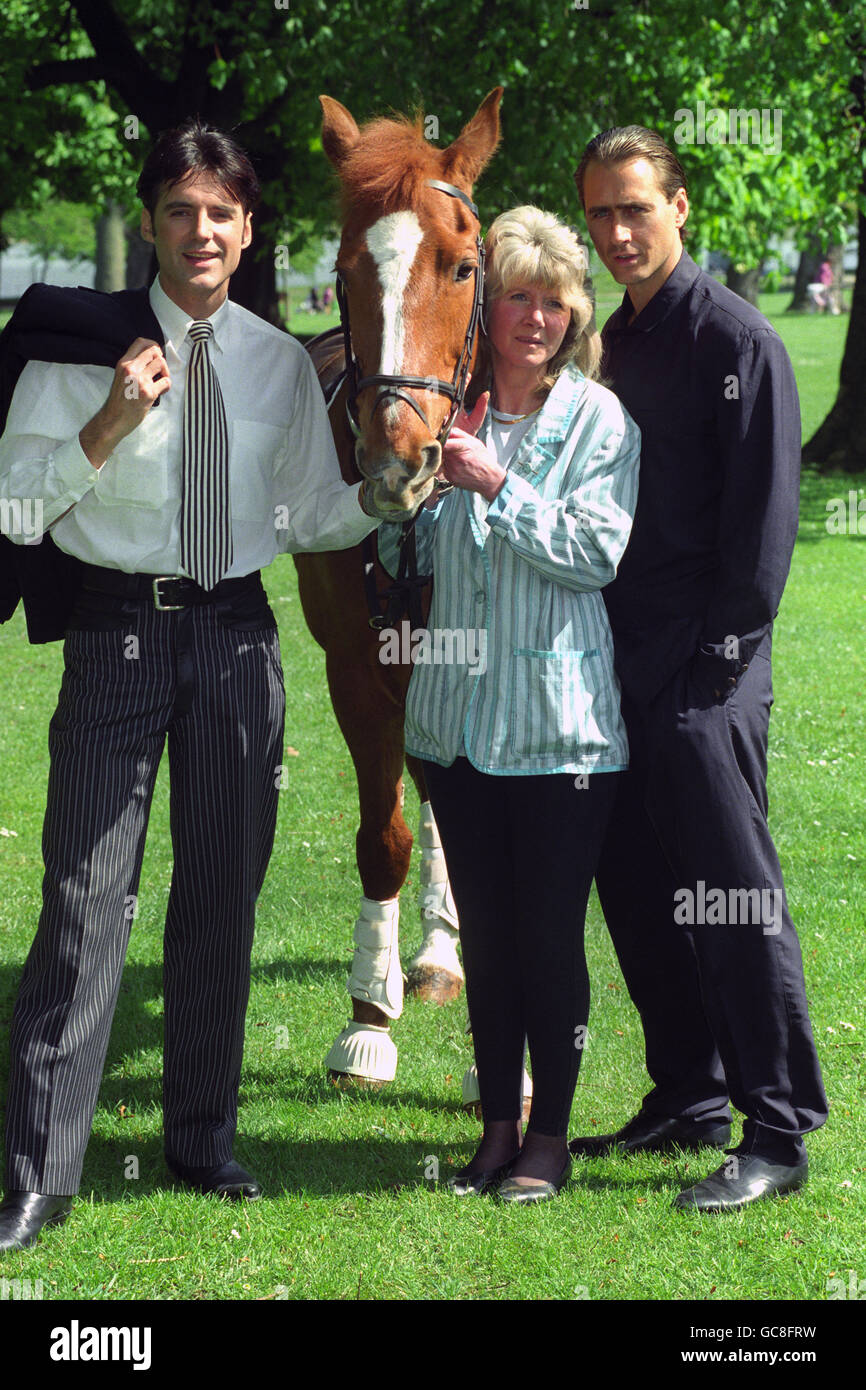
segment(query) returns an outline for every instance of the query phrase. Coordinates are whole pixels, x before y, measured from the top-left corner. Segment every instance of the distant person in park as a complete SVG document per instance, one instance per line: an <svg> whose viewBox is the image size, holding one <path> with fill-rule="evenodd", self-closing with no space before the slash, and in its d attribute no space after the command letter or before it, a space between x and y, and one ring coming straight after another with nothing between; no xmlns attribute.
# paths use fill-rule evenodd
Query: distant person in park
<svg viewBox="0 0 866 1390"><path fill-rule="evenodd" d="M308 308L310 313L318 313L321 309L320 299L316 287L312 286L309 293Z"/></svg>
<svg viewBox="0 0 866 1390"><path fill-rule="evenodd" d="M814 303L819 312L829 312L834 315L838 315L840 311L836 299L834 291L834 275L831 263L826 257L820 265L816 282L807 287Z"/></svg>
<svg viewBox="0 0 866 1390"><path fill-rule="evenodd" d="M507 1202L536 1202L556 1196L568 1175L567 1129L586 1032L590 989L583 942L586 907L602 836L627 755L602 588L612 580L628 538L637 490L639 434L616 398L596 381L600 345L584 283L586 254L573 232L550 214L526 205L496 218L486 238L487 343L492 373L470 416L461 415L444 448L442 471L455 490L418 516L418 570L435 574L429 628L474 640L484 662L415 665L407 698L405 747L422 761L458 912L484 1128L478 1151L449 1184L462 1197L494 1188ZM521 1089L525 1038L534 1071L531 1113L521 1148ZM397 527L383 527L379 554L396 570Z"/></svg>
<svg viewBox="0 0 866 1390"><path fill-rule="evenodd" d="M322 301L322 308L325 312L329 311L334 301L334 290L332 286L328 285L323 292Z"/></svg>
<svg viewBox="0 0 866 1390"><path fill-rule="evenodd" d="M787 906L781 870L767 824L766 783L772 628L790 565L798 521L800 426L795 376L782 342L763 315L698 269L682 245L689 204L683 166L655 132L630 125L604 132L588 143L575 176L595 250L626 294L603 330L602 372L642 431L641 482L633 533L615 581L603 591L614 635L632 763L620 786L597 875L598 893L629 991L642 1019L652 1087L638 1115L616 1133L573 1140L571 1151L591 1155L725 1147L731 1136L730 1100L745 1115L742 1140L713 1174L678 1195L677 1207L718 1212L801 1187L809 1170L802 1136L824 1124L828 1109L807 1010L800 946Z"/></svg>
<svg viewBox="0 0 866 1390"><path fill-rule="evenodd" d="M229 136L193 121L160 137L141 172L142 233L155 247L160 272L149 290L116 297L38 287L80 337L93 336L78 361L100 361L100 329L121 312L132 316L128 350L114 368L30 360L18 380L0 447L0 497L40 499L57 547L83 563L83 583L66 630L64 677L49 737L51 762L44 833L43 910L14 1011L6 1127L6 1199L0 1207L0 1251L30 1246L44 1226L64 1221L79 1183L137 898L151 797L164 744L168 739L174 864L164 942L164 1128L167 1165L191 1189L235 1199L259 1197L260 1185L233 1158L255 907L273 845L282 750L284 695L277 631L259 575L278 552L355 546L377 523L375 498L342 481L315 371L297 341L227 299L229 280L251 238L251 215L260 191L252 164Z"/></svg>

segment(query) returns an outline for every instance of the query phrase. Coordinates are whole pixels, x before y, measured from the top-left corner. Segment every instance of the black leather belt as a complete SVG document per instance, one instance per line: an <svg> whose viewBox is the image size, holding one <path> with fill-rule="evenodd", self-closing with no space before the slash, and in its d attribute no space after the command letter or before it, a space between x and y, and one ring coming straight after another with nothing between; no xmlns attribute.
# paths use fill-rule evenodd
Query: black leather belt
<svg viewBox="0 0 866 1390"><path fill-rule="evenodd" d="M152 600L156 609L163 611L174 611L188 606L209 603L238 596L245 592L264 591L259 570L242 577L222 580L211 590L206 590L187 577L131 573L85 564L82 589L130 599Z"/></svg>

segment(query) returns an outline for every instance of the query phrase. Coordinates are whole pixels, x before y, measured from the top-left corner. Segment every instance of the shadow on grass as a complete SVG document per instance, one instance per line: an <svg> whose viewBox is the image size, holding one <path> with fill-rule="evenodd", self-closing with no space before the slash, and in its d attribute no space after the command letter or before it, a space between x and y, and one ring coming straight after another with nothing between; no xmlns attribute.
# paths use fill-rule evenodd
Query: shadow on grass
<svg viewBox="0 0 866 1390"><path fill-rule="evenodd" d="M443 1190L448 1175L469 1161L475 1148L474 1140L450 1146L414 1139L322 1139L294 1141L289 1137L269 1141L241 1136L236 1145L237 1160L260 1181L266 1198L355 1196L362 1199L410 1190ZM135 1145L139 1178L127 1179L117 1159L118 1144L95 1136L90 1142L82 1176L81 1197L93 1195L94 1201L113 1204L171 1191L192 1196L189 1189L175 1179L165 1164L160 1141L154 1138ZM708 1174L714 1166L711 1157L706 1165L675 1165L664 1175L634 1172L605 1175L584 1172L580 1164L574 1164L568 1190L591 1193L678 1192ZM438 1163L438 1182L424 1175L434 1170L431 1159Z"/></svg>
<svg viewBox="0 0 866 1390"><path fill-rule="evenodd" d="M163 1051L162 965L130 962L124 971L100 1090L95 1122L97 1130L112 1127L112 1135L91 1134L84 1166L82 1191L94 1190L112 1201L172 1187L174 1181L164 1164L162 1136L152 1133L161 1120L162 1080L149 1055ZM417 1176L409 1150L417 1158L424 1144L421 1138L400 1143L347 1140L299 1144L288 1134L269 1142L238 1138L238 1157L275 1191L354 1192L413 1184ZM241 1077L241 1107L251 1114L257 1107L297 1103L326 1110L324 1123L333 1123L334 1109L353 1111L350 1122L355 1128L365 1107L372 1121L392 1111L419 1110L441 1117L444 1111L455 1114L454 1107L433 1094L390 1086L381 1090L339 1089L323 1071L311 1073L280 1059L280 1052L263 1057L251 1048L249 1039ZM253 966L253 981L334 981L335 992L345 979L345 961L304 958L264 962ZM0 1025L4 1039L0 1056L0 1106L4 1107L8 1080L8 1038L14 1002L23 967L23 963L0 968ZM311 1158L312 1183L297 1162L299 1150ZM138 1178L123 1176L129 1156L137 1160Z"/></svg>
<svg viewBox="0 0 866 1390"><path fill-rule="evenodd" d="M124 970L104 1069L107 1074L129 1062L134 1066L135 1058L163 1045L163 1023L161 1006L163 994L163 965L128 962ZM348 962L340 958L304 957L290 960L274 960L252 964L251 987L261 982L293 984L332 983L334 987L335 1022L345 1009L344 987ZM0 1031L4 1040L0 1054L0 1083L5 1088L8 1072L8 1040L16 997L24 966L22 962L0 966ZM291 998L279 1003L290 1010Z"/></svg>

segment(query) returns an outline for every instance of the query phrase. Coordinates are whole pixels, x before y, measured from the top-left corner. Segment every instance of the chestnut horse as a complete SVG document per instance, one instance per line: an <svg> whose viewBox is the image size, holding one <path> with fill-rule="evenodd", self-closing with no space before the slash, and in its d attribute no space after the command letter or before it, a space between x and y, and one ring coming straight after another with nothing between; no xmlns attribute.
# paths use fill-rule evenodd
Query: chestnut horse
<svg viewBox="0 0 866 1390"><path fill-rule="evenodd" d="M348 483L366 477L379 504L404 513L415 510L430 493L456 406L455 389L474 359L475 298L482 276L479 224L471 199L472 186L498 145L501 88L496 88L450 147L441 150L424 139L421 120L376 120L360 129L347 109L329 96L321 96L323 147L340 180L344 225L336 266L344 321L351 325L350 347L355 361L329 405L329 416L343 476ZM403 716L411 665L383 664L380 634L370 623L364 568L370 567L380 593L394 583L375 557L375 537L369 559L363 549L295 555L303 613L313 638L324 648L332 706L356 768L361 812L355 851L363 890L349 988L354 1014L325 1059L332 1073L379 1083L393 1079L398 1055L388 1027L403 1009L403 979L398 950L398 895L409 870L413 839L402 813L404 760L422 801L420 902L426 937L409 971L410 987L440 1003L458 996L463 976L456 951L457 923L440 846L419 765L404 755ZM325 390L344 365L343 341L327 335L309 347Z"/></svg>

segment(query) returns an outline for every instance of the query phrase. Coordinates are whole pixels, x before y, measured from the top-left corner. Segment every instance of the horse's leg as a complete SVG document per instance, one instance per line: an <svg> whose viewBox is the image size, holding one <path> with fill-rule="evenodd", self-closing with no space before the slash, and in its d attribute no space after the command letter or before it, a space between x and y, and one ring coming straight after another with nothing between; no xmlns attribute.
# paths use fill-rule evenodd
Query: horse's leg
<svg viewBox="0 0 866 1390"><path fill-rule="evenodd" d="M457 917L438 832L427 795L422 766L410 754L405 761L421 801L419 834L422 856L419 896L424 935L421 948L408 968L408 988L420 997L439 1003L449 1002L459 995L464 977L455 949L459 937ZM482 1119L476 1066L473 1062L465 1071L462 1084L462 1109ZM528 1122L533 1090L532 1078L525 1066L525 1056L521 1091L523 1123Z"/></svg>
<svg viewBox="0 0 866 1390"><path fill-rule="evenodd" d="M405 681L394 668L382 667L374 650L372 661L357 653L360 660L351 665L343 651L328 654L327 670L333 708L355 766L359 789L360 823L356 841L357 861L363 889L360 912L354 930L355 951L348 985L354 1015L333 1045L325 1061L332 1073L381 1084L394 1078L398 1053L389 1031L390 1021L400 1016L403 1005L403 980L398 951L399 891L408 871L413 840L402 814L403 735L402 730L403 688Z"/></svg>
<svg viewBox="0 0 866 1390"><path fill-rule="evenodd" d="M381 663L379 636L369 626L364 590L361 548L346 551L295 555L300 597L309 630L325 651L327 675L333 709L354 763L359 786L360 822L357 838L357 859L363 893L354 932L355 949L348 987L352 1000L352 1019L338 1036L325 1061L332 1073L379 1085L394 1078L398 1053L389 1032L389 1022L403 1011L403 981L398 952L398 894L410 865L412 837L402 816L403 712L409 668ZM343 462L351 452L350 440L337 449ZM383 570L377 578L382 588L389 581Z"/></svg>
<svg viewBox="0 0 866 1390"><path fill-rule="evenodd" d="M479 1119L483 1118L480 1100L480 1091L476 1066L474 1062L465 1070L462 1082L462 1109ZM521 1089L522 1117L524 1125L528 1123L531 1107L533 1091L532 1079L526 1067L525 1056Z"/></svg>
<svg viewBox="0 0 866 1390"><path fill-rule="evenodd" d="M456 948L459 937L457 913L450 888L444 855L431 806L428 800L422 767L416 759L408 756L406 764L421 801L418 839L422 853L418 897L422 926L422 944L408 967L408 989L421 998L441 1004L454 1000L460 994L464 976Z"/></svg>

